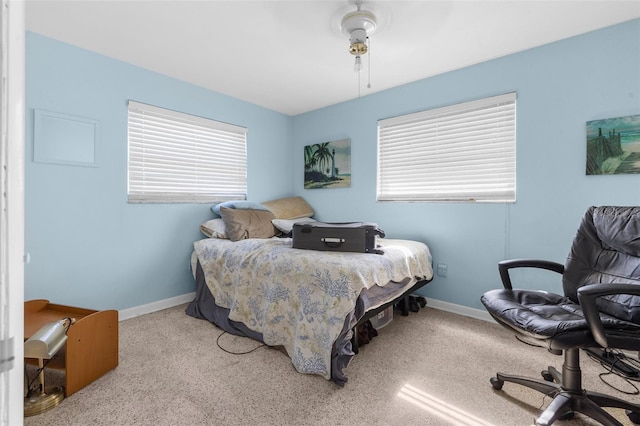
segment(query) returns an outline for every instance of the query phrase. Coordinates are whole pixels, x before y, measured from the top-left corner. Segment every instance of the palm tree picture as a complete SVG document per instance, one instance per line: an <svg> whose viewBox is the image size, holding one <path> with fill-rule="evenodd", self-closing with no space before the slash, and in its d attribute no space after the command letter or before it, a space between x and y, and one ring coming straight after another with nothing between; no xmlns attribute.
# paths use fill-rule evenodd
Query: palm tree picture
<svg viewBox="0 0 640 426"><path fill-rule="evenodd" d="M350 139L336 140L338 141L325 142L304 146L304 189L350 187L351 174L350 173Z"/></svg>

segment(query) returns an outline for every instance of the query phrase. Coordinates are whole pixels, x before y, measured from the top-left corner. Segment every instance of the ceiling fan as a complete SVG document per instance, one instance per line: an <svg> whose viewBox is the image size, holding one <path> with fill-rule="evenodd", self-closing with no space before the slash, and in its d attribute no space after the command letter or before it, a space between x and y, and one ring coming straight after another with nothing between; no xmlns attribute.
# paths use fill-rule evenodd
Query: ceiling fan
<svg viewBox="0 0 640 426"><path fill-rule="evenodd" d="M342 18L340 27L343 33L349 36L349 52L355 56L354 70L358 72L362 70L362 63L361 56L367 53L370 49L370 41L369 37L375 33L378 26L376 15L372 12L362 8L364 0L357 0L355 3L357 10L348 13Z"/></svg>

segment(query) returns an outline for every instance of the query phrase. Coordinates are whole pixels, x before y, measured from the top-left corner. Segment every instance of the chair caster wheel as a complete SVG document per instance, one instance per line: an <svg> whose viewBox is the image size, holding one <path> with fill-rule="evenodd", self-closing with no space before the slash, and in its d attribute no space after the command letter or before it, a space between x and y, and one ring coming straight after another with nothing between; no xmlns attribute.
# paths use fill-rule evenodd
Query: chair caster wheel
<svg viewBox="0 0 640 426"><path fill-rule="evenodd" d="M546 381L550 382L554 382L554 378L553 377L549 372L548 370L543 370L541 373L542 378Z"/></svg>
<svg viewBox="0 0 640 426"><path fill-rule="evenodd" d="M625 412L627 416L630 420L632 422L635 424L640 424L640 413L631 411L632 410L626 410Z"/></svg>
<svg viewBox="0 0 640 426"><path fill-rule="evenodd" d="M491 377L490 380L490 382L492 386L495 390L501 390L503 386L504 382L504 381L496 377Z"/></svg>

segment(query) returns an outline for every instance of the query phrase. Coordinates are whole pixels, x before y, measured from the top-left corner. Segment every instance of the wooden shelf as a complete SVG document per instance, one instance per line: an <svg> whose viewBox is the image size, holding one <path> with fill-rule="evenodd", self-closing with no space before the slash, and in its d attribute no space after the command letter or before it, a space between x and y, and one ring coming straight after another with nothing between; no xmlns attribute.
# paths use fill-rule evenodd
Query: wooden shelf
<svg viewBox="0 0 640 426"><path fill-rule="evenodd" d="M65 396L69 396L114 368L118 366L118 312L114 310L98 311L75 307L52 304L47 300L38 299L25 302L24 311L24 338L27 339L45 325L67 317L74 318L75 322L69 329L67 333L68 338L65 346L46 367L65 370L66 383L65 388Z"/></svg>

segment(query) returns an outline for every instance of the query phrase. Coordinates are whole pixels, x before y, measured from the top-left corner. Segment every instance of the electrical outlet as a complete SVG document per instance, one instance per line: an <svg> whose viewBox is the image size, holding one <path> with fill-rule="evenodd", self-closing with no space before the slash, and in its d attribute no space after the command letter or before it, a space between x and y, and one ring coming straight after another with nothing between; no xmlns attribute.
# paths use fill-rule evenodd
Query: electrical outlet
<svg viewBox="0 0 640 426"><path fill-rule="evenodd" d="M437 264L437 271L436 271L438 276L445 277L447 276L448 269L448 265L446 264L441 263Z"/></svg>

